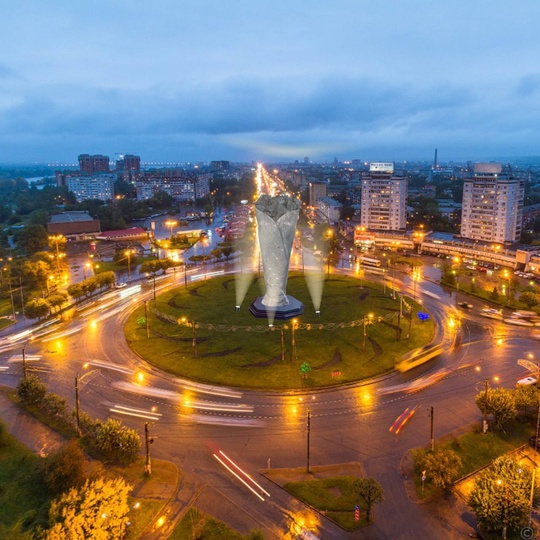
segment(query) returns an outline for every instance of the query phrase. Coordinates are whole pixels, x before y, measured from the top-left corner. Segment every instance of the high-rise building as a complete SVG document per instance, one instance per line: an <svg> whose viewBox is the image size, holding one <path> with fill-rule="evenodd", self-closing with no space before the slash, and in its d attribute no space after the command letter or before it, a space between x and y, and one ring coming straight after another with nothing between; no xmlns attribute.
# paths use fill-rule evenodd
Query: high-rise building
<svg viewBox="0 0 540 540"><path fill-rule="evenodd" d="M90 175L101 172L109 172L109 156L97 155L82 154L78 156L79 166L80 171Z"/></svg>
<svg viewBox="0 0 540 540"><path fill-rule="evenodd" d="M135 155L129 155L121 156L116 162L116 170L126 172L140 172L140 157Z"/></svg>
<svg viewBox="0 0 540 540"><path fill-rule="evenodd" d="M465 179L463 193L461 235L467 238L491 242L514 242L520 239L522 227L524 192L524 181L513 178L510 170L504 170L499 163L476 163L474 167L473 176Z"/></svg>
<svg viewBox="0 0 540 540"><path fill-rule="evenodd" d="M327 186L325 183L311 182L309 184L309 202L310 206L317 206L317 201L321 198L327 196Z"/></svg>
<svg viewBox="0 0 540 540"><path fill-rule="evenodd" d="M406 228L407 179L394 173L394 163L370 163L370 169L368 174L362 177L361 186L362 191L361 200L361 225L368 230L385 230L398 231Z"/></svg>

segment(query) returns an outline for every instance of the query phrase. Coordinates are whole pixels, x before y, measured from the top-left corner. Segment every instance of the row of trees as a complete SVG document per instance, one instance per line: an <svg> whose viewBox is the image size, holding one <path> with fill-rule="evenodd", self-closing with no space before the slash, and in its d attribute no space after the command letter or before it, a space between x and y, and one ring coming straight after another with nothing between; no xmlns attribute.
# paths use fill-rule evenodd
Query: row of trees
<svg viewBox="0 0 540 540"><path fill-rule="evenodd" d="M111 288L116 282L116 278L113 271L107 271L95 275L80 282L70 285L67 290L69 295L76 300L78 300L83 297L89 297L97 291L100 291L107 288Z"/></svg>

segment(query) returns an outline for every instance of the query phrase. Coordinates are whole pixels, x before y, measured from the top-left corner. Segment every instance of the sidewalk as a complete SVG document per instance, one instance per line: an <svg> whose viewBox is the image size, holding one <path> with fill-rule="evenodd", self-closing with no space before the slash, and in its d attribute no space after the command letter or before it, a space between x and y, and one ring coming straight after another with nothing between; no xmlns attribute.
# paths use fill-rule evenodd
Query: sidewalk
<svg viewBox="0 0 540 540"><path fill-rule="evenodd" d="M7 429L10 434L35 453L43 457L56 450L67 442L66 439L53 430L42 423L14 403L5 393L12 389L5 387L0 387L0 418L6 425Z"/></svg>

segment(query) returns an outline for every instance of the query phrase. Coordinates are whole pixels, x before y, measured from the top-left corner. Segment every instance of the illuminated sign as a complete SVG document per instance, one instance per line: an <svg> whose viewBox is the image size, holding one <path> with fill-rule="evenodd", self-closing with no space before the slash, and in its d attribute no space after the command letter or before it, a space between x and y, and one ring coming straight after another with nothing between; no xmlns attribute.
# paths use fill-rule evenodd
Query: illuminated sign
<svg viewBox="0 0 540 540"><path fill-rule="evenodd" d="M378 172L393 173L394 171L394 165L393 163L383 162L372 162L374 163L370 163L370 172Z"/></svg>

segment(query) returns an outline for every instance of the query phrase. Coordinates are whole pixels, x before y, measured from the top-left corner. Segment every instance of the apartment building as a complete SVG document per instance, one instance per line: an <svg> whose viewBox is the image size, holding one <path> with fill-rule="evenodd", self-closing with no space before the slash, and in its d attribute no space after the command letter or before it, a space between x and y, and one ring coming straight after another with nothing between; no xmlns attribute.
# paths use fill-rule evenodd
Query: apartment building
<svg viewBox="0 0 540 540"><path fill-rule="evenodd" d="M361 186L361 219L360 224L368 230L387 230L396 231L406 229L407 178L395 175L393 163L370 163L369 173L362 177Z"/></svg>
<svg viewBox="0 0 540 540"><path fill-rule="evenodd" d="M513 178L510 169L504 171L500 163L476 163L474 167L473 177L465 179L463 194L461 235L466 238L491 242L514 242L520 239L522 227L524 191L524 180Z"/></svg>

